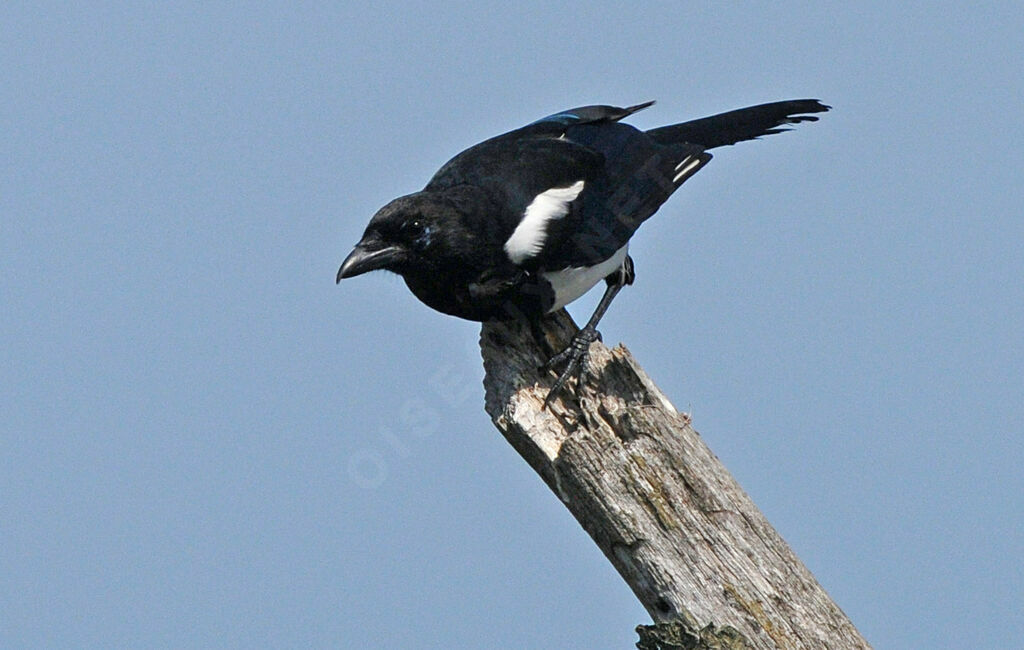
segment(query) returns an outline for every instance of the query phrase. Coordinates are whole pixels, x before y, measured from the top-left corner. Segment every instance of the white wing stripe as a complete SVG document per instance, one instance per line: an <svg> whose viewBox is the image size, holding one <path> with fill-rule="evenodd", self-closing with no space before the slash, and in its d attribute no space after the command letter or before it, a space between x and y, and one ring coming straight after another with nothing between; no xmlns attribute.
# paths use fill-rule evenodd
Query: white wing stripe
<svg viewBox="0 0 1024 650"><path fill-rule="evenodd" d="M673 179L673 183L678 183L682 179L700 163L700 159L689 156L676 166L677 173Z"/></svg>
<svg viewBox="0 0 1024 650"><path fill-rule="evenodd" d="M688 155L683 159L675 166L675 170L678 171L694 158L692 155Z"/></svg>
<svg viewBox="0 0 1024 650"><path fill-rule="evenodd" d="M523 218L504 245L505 252L513 263L518 264L538 254L542 249L547 236L547 226L550 221L564 217L569 211L569 205L583 191L584 181L580 180L567 187L553 188L539 194L525 209Z"/></svg>

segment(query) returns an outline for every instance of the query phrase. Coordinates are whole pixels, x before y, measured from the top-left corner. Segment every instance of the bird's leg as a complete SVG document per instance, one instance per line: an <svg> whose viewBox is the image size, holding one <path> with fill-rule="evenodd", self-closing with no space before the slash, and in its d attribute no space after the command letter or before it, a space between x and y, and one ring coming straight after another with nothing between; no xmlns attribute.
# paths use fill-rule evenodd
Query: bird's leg
<svg viewBox="0 0 1024 650"><path fill-rule="evenodd" d="M544 365L544 369L551 369L558 364L566 363L565 368L556 380L545 399L544 407L548 407L554 397L564 386L570 377L577 376L582 368L582 362L586 357L591 343L602 338L596 326L621 288L632 283L635 277L632 259L627 256L622 266L606 278L607 287L594 312L586 324L573 338L566 348L554 356Z"/></svg>

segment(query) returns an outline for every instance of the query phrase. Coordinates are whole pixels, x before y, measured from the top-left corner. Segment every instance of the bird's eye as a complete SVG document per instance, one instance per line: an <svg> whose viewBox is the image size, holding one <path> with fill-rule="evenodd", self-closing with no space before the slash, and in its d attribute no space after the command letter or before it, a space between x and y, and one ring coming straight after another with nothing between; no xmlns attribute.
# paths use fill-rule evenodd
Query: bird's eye
<svg viewBox="0 0 1024 650"><path fill-rule="evenodd" d="M401 230L407 235L415 237L421 234L424 229L424 225L421 219L411 219L402 223Z"/></svg>
<svg viewBox="0 0 1024 650"><path fill-rule="evenodd" d="M416 248L424 248L429 245L431 230L421 219L410 219L402 224L402 230L405 235L412 243Z"/></svg>

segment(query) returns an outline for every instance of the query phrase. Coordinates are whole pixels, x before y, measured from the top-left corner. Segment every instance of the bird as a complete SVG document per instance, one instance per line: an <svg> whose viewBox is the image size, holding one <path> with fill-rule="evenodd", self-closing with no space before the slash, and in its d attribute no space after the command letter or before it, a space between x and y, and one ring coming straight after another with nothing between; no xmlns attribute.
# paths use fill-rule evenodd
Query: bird
<svg viewBox="0 0 1024 650"><path fill-rule="evenodd" d="M438 312L473 321L524 319L534 327L548 314L563 308L604 280L606 288L591 317L564 349L553 354L543 368L558 374L545 399L545 408L582 367L591 343L601 338L596 326L620 290L635 281L635 267L627 249L634 233L678 188L711 161L709 150L789 130L793 124L818 121L817 115L832 108L815 99L798 99L761 104L644 131L621 120L653 105L653 100L631 106L590 105L561 111L475 145L454 156L437 171L422 190L391 200L372 217L362 236L338 269L336 282L379 269L397 273L418 299Z"/></svg>

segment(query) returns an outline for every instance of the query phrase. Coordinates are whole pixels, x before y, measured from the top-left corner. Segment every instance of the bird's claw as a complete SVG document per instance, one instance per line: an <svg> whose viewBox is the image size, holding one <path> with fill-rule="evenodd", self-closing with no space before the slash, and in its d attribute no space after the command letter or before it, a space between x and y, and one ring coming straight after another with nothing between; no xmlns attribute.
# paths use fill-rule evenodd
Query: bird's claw
<svg viewBox="0 0 1024 650"><path fill-rule="evenodd" d="M602 340L599 332L592 328L585 328L577 333L566 348L555 355L544 364L543 370L552 370L555 366L565 363L565 367L558 377L546 396L544 403L544 408L548 408L554 397L558 394L568 381L570 377L578 377L583 367L583 363L588 353L591 342Z"/></svg>

